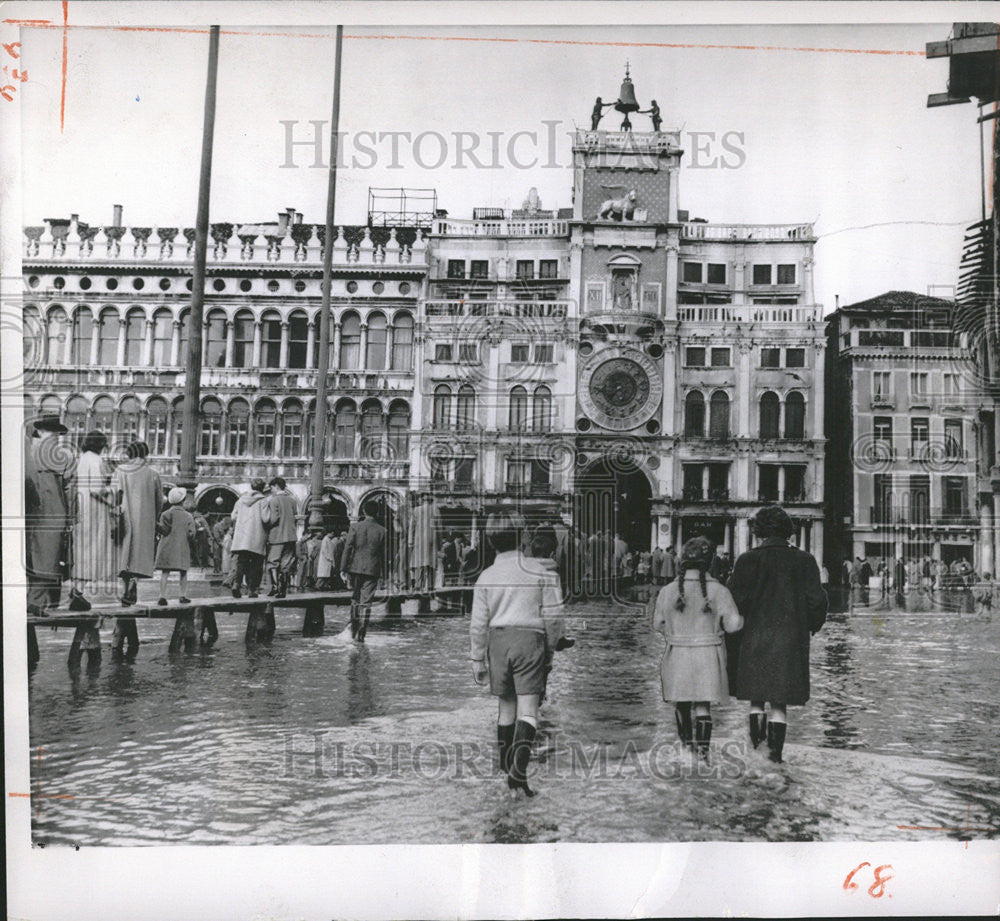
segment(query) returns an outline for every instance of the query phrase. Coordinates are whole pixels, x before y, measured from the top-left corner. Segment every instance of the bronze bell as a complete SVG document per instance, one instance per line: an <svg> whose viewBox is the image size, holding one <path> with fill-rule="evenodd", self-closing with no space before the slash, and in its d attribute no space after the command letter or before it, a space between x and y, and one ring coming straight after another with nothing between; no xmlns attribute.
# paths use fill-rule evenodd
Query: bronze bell
<svg viewBox="0 0 1000 921"><path fill-rule="evenodd" d="M639 111L640 107L636 100L633 84L627 72L620 90L618 99L615 105L616 110L626 115L631 112Z"/></svg>

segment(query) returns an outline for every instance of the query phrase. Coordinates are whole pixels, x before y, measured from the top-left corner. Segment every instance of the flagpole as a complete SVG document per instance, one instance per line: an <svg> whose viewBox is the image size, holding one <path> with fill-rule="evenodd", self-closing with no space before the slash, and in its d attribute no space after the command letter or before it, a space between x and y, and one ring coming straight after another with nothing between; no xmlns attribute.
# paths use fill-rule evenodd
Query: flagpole
<svg viewBox="0 0 1000 921"><path fill-rule="evenodd" d="M205 275L209 224L209 209L219 43L219 25L211 25L210 31L209 57L205 96L203 132L192 285L192 292L188 332L188 343L185 367L185 385L182 421L179 484L193 490L197 483L196 464L200 431L200 396Z"/></svg>
<svg viewBox="0 0 1000 921"><path fill-rule="evenodd" d="M327 425L328 417L327 394L331 316L331 286L338 148L342 44L343 27L339 24L336 31L335 64L331 124L331 136L326 219L323 253L323 272L316 396L313 454L311 477L309 529L320 528L323 522L323 490Z"/></svg>

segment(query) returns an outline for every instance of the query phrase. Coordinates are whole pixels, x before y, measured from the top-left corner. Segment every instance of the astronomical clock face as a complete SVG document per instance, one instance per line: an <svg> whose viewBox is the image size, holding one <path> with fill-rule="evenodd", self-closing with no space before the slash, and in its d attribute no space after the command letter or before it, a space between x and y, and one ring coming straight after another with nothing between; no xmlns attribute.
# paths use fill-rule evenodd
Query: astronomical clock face
<svg viewBox="0 0 1000 921"><path fill-rule="evenodd" d="M582 370L580 382L580 402L588 416L602 427L616 431L625 431L642 425L655 413L662 395L662 384L655 363L641 352L632 349L614 348L599 351Z"/></svg>

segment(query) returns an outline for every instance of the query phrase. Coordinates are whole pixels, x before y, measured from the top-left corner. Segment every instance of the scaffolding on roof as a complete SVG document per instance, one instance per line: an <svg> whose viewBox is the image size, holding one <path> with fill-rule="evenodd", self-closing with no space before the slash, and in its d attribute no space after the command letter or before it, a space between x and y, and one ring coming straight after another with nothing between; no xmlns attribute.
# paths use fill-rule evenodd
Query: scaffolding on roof
<svg viewBox="0 0 1000 921"><path fill-rule="evenodd" d="M429 227L437 214L437 197L435 189L392 188L369 188L368 227Z"/></svg>

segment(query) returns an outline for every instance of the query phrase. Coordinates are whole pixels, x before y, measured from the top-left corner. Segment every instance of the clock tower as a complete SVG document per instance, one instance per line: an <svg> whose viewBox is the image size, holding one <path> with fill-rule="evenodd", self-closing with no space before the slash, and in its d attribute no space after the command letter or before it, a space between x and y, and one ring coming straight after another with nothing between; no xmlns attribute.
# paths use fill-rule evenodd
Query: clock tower
<svg viewBox="0 0 1000 921"><path fill-rule="evenodd" d="M678 176L682 151L677 130L663 130L656 100L642 112L630 79L627 75L614 108L624 116L620 130L601 130L604 103L595 103L591 130L578 130L574 142L574 211L570 227L571 280L579 307L575 423L577 451L575 516L585 532L619 532L631 549L652 549L658 516L667 514L672 476L674 363L677 340L677 259L680 229L677 207ZM633 131L630 114L650 115L653 131Z"/></svg>

